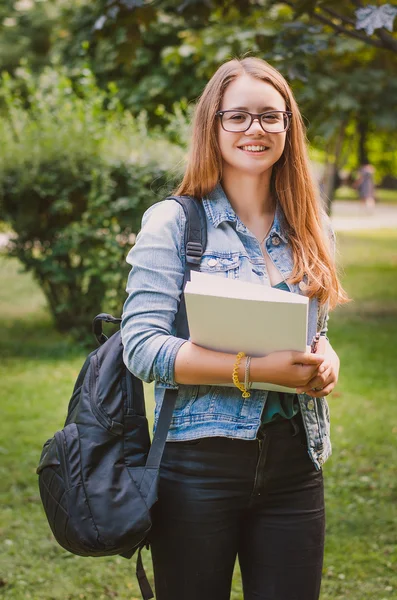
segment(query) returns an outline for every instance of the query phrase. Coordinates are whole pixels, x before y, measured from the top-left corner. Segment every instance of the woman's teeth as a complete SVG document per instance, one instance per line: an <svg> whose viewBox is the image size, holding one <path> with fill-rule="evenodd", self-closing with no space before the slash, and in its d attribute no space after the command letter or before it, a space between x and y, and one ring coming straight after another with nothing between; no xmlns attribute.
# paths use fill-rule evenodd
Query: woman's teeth
<svg viewBox="0 0 397 600"><path fill-rule="evenodd" d="M245 146L239 147L243 150L253 152L261 152L266 150L268 148L264 146L250 145L249 146Z"/></svg>

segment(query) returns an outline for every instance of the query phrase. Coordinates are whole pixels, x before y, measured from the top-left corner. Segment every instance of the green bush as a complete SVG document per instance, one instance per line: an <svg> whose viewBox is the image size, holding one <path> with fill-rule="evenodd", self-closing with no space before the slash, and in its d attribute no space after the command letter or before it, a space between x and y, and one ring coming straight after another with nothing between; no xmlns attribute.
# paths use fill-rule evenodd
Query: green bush
<svg viewBox="0 0 397 600"><path fill-rule="evenodd" d="M37 82L27 70L19 73L24 78L28 94L22 100L12 79L3 74L0 91L3 101L4 114L0 119L0 218L7 221L16 235L7 248L10 254L19 258L27 270L31 270L43 289L57 328L61 331L71 331L76 337L84 338L94 315L104 309L120 313L125 296L124 290L128 270L125 261L126 252L133 243L144 209L167 194L180 176L180 166L183 161L183 151L158 135L148 133L144 116L136 120L120 108L111 90L106 94L98 90L88 70L80 80L73 83L61 73L47 69Z"/></svg>

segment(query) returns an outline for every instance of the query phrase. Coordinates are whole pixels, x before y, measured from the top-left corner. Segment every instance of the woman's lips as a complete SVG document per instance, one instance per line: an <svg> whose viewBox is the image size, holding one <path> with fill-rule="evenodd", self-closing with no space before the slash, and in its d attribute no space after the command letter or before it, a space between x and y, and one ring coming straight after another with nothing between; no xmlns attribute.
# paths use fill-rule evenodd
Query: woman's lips
<svg viewBox="0 0 397 600"><path fill-rule="evenodd" d="M240 146L238 147L239 149L247 154L252 155L263 155L270 148L262 145L261 146L251 145L243 145L245 146ZM263 149L258 149L258 148L262 148Z"/></svg>

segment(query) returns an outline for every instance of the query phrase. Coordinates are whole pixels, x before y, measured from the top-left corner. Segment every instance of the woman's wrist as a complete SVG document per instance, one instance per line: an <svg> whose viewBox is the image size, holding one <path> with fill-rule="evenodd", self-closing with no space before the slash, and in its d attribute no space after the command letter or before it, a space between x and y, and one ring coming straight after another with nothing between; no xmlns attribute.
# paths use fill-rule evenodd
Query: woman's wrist
<svg viewBox="0 0 397 600"><path fill-rule="evenodd" d="M250 367L250 382L266 382L271 383L271 375L268 368L268 361L266 356L262 357L255 357L251 358Z"/></svg>

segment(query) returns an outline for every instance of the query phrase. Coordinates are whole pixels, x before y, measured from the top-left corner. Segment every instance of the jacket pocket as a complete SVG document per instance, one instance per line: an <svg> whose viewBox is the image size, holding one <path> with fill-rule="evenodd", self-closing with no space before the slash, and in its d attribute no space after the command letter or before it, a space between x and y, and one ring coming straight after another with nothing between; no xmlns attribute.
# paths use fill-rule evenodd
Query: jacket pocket
<svg viewBox="0 0 397 600"><path fill-rule="evenodd" d="M209 252L204 254L200 264L200 271L205 273L217 275L217 276L235 279L239 278L240 264L240 257L238 253L231 253Z"/></svg>
<svg viewBox="0 0 397 600"><path fill-rule="evenodd" d="M189 413L191 405L197 397L199 386L195 385L180 385L175 406L174 413L178 415Z"/></svg>
<svg viewBox="0 0 397 600"><path fill-rule="evenodd" d="M241 391L236 388L213 385L200 385L195 399L189 405L189 415L205 421L210 415L212 419L216 414L221 419L225 419L229 421L239 421L244 399L242 398Z"/></svg>
<svg viewBox="0 0 397 600"><path fill-rule="evenodd" d="M190 414L191 406L197 398L199 387L198 385L192 385L180 384L178 388L178 392L176 401L173 413L173 420L180 418L184 418ZM155 418L155 422L157 422L160 412L161 408L161 404L164 399L164 395L161 401L159 397L156 397L156 401L154 414Z"/></svg>

